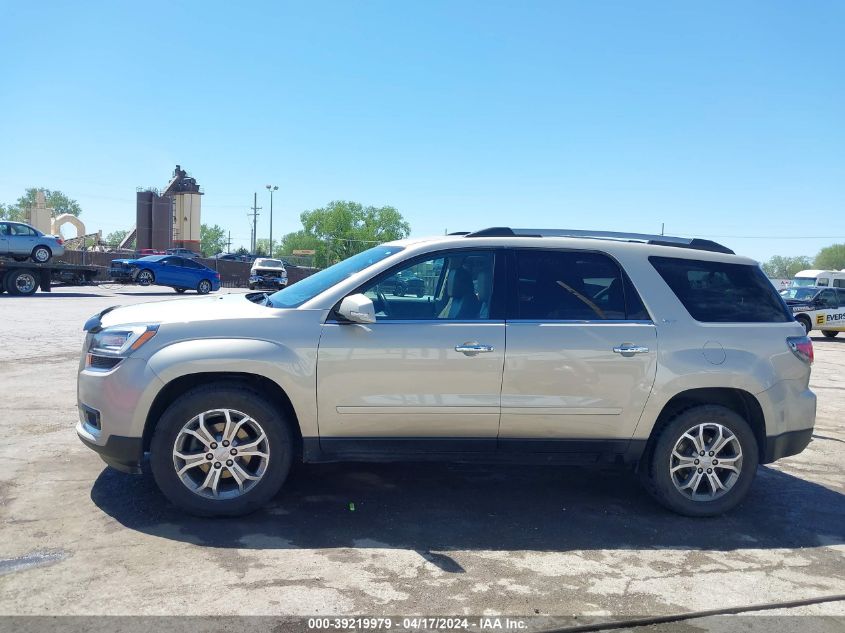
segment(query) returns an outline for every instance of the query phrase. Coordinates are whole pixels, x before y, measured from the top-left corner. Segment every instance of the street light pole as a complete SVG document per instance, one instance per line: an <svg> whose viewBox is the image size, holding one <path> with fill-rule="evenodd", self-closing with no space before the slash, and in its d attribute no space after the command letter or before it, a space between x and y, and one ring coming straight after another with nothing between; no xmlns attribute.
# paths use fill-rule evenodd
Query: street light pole
<svg viewBox="0 0 845 633"><path fill-rule="evenodd" d="M266 187L270 193L271 198L270 211L270 238L269 257L273 257L273 193L278 190L278 186L268 184Z"/></svg>

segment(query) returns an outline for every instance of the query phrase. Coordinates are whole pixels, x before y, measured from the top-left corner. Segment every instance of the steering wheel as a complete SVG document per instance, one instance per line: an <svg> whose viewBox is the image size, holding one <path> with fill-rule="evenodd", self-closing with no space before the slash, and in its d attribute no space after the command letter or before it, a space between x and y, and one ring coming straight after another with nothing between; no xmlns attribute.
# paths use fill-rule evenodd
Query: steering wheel
<svg viewBox="0 0 845 633"><path fill-rule="evenodd" d="M382 307L382 310L387 318L391 318L390 308L385 296L382 290L379 287L376 291L376 295Z"/></svg>

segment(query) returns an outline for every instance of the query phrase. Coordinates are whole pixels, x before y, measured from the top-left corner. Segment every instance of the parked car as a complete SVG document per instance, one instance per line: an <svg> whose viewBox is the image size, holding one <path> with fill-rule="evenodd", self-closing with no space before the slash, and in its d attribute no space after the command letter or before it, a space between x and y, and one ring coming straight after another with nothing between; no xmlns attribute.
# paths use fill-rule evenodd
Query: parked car
<svg viewBox="0 0 845 633"><path fill-rule="evenodd" d="M845 288L838 288L814 286L794 286L779 292L791 310L795 318L804 328L808 335L813 330L820 330L825 337L833 338L845 329Z"/></svg>
<svg viewBox="0 0 845 633"><path fill-rule="evenodd" d="M171 249L166 249L165 254L170 255L174 255L188 259L197 259L202 256L198 253L186 248L169 248Z"/></svg>
<svg viewBox="0 0 845 633"><path fill-rule="evenodd" d="M30 258L37 263L47 263L54 257L62 256L65 250L63 237L59 236L46 235L37 229L27 224L21 222L4 221L0 223L0 255L11 256L17 261L24 261Z"/></svg>
<svg viewBox="0 0 845 633"><path fill-rule="evenodd" d="M237 515L256 510L280 490L293 462L458 460L555 464L615 464L635 471L651 495L666 507L688 516L716 516L740 504L752 485L758 465L799 453L810 443L817 399L808 386L814 346L755 262L709 240L598 232L493 228L468 234L391 242L367 250L270 295L257 293L110 308L90 318L78 376L79 438L116 469L140 473L146 456L158 486L175 505L198 515ZM395 298L379 289L385 279L433 275L431 294Z"/></svg>
<svg viewBox="0 0 845 633"><path fill-rule="evenodd" d="M200 294L206 294L220 289L220 277L219 273L196 261L176 256L166 255L156 255L132 259L118 259L112 260L109 271L110 278L117 281L132 282L142 286L159 285L172 287L178 293L183 293L187 290L194 289Z"/></svg>
<svg viewBox="0 0 845 633"><path fill-rule="evenodd" d="M257 258L252 265L248 282L249 289L269 288L278 290L287 286L288 277L286 269L282 261L278 259L266 258Z"/></svg>
<svg viewBox="0 0 845 633"><path fill-rule="evenodd" d="M225 261L244 261L244 256L232 253L217 253L213 258L218 260Z"/></svg>
<svg viewBox="0 0 845 633"><path fill-rule="evenodd" d="M423 297L426 292L425 281L417 276L404 271L387 279L380 283L380 290L386 293L390 292L393 296L402 297L406 295L414 295L418 297Z"/></svg>

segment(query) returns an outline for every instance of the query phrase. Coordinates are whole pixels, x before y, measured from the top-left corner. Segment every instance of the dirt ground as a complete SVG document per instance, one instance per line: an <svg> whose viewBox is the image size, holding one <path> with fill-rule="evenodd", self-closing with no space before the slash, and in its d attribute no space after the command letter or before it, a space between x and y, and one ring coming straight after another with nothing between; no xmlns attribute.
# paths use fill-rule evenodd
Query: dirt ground
<svg viewBox="0 0 845 633"><path fill-rule="evenodd" d="M697 521L670 514L650 500L629 472L562 468L447 465L336 465L299 467L269 508L238 520L204 520L185 516L167 504L149 476L132 477L111 470L76 438L76 370L86 318L107 306L176 297L168 289L66 288L25 298L0 295L0 429L5 440L0 445L0 615L199 615L498 614L597 617L639 617L845 594L845 335L831 341L815 335L816 359L811 383L820 400L813 443L801 454L761 468L749 498L739 509L724 517ZM828 615L827 626L845 627L845 602L837 601L773 613Z"/></svg>

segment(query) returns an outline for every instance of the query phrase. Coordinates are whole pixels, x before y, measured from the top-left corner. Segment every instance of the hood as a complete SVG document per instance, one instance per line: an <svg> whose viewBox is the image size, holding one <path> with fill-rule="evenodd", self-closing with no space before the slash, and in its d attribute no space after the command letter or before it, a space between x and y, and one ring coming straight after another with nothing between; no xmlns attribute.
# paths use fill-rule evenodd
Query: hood
<svg viewBox="0 0 845 633"><path fill-rule="evenodd" d="M105 327L128 324L151 324L182 323L231 319L272 317L278 310L248 301L245 294L227 294L210 297L177 299L145 303L122 307L116 306L105 310L89 320L85 325L86 331L98 326Z"/></svg>

